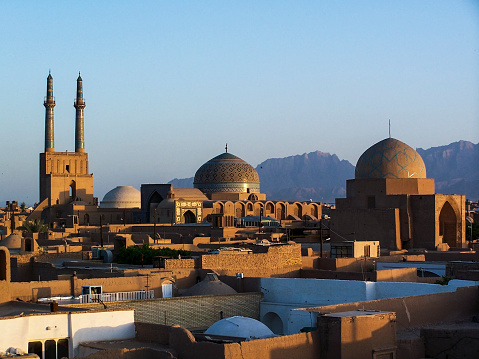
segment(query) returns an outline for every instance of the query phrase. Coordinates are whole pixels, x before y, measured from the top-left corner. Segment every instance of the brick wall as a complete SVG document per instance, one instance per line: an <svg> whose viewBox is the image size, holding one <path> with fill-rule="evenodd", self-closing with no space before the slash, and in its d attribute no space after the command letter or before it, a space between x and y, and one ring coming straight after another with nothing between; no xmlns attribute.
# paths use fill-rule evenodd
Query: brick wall
<svg viewBox="0 0 479 359"><path fill-rule="evenodd" d="M260 293L238 293L240 294L205 296L164 298L159 299L135 301L112 302L106 303L108 309L121 308L131 308L135 309L135 322L168 325L179 325L188 329L203 328L207 328L220 319L221 311L224 318L238 315L250 317L259 320L260 312L259 313L260 301L263 295ZM86 304L73 304L68 306L82 308L103 308L102 304L92 303Z"/></svg>
<svg viewBox="0 0 479 359"><path fill-rule="evenodd" d="M223 275L233 275L238 272L244 273L245 275L252 276L278 273L286 273L301 267L301 244L291 244L287 245L270 246L266 253L253 253L232 251L232 253L223 253L212 255L202 255L202 268L214 270Z"/></svg>

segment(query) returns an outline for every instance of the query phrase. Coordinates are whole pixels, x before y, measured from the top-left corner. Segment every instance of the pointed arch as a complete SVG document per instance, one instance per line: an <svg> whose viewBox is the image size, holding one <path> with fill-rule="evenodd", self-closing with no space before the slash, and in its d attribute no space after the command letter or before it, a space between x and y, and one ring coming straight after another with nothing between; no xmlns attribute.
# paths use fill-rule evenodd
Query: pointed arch
<svg viewBox="0 0 479 359"><path fill-rule="evenodd" d="M183 215L184 223L187 224L193 223L197 223L196 217L194 213L190 210L186 210Z"/></svg>
<svg viewBox="0 0 479 359"><path fill-rule="evenodd" d="M150 196L147 202L147 211L146 216L147 220L151 222L151 217L153 210L154 212L153 208L156 208L160 202L162 202L164 198L156 191L154 191Z"/></svg>
<svg viewBox="0 0 479 359"><path fill-rule="evenodd" d="M447 244L451 247L456 247L458 240L457 235L458 221L458 217L454 208L449 201L446 201L443 206L440 212L439 217L439 235L442 236L442 242Z"/></svg>

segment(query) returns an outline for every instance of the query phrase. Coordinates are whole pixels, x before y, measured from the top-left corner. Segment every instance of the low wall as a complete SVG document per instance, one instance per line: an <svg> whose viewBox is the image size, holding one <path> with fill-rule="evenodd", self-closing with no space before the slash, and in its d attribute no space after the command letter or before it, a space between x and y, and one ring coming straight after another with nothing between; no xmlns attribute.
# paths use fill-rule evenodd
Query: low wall
<svg viewBox="0 0 479 359"><path fill-rule="evenodd" d="M460 252L448 251L446 252L429 252L425 253L425 260L428 261L479 261L479 253L475 252Z"/></svg>
<svg viewBox="0 0 479 359"><path fill-rule="evenodd" d="M397 269L393 269L379 270L371 272L351 272L335 271L311 269L301 269L301 278L333 279L346 280L368 281L381 282L417 282L417 272L415 268L401 268Z"/></svg>
<svg viewBox="0 0 479 359"><path fill-rule="evenodd" d="M80 279L73 276L69 279L65 280L39 281L25 282L14 282L10 283L10 296L13 301L19 298L26 301L35 300L42 298L56 296L77 296L81 294L82 286L97 285L102 285L104 293L115 292L123 292L143 290L154 290L155 297L161 297L162 293L161 284L166 281L170 282L172 278L171 272L155 274L147 276L116 277L108 278L102 278Z"/></svg>
<svg viewBox="0 0 479 359"><path fill-rule="evenodd" d="M333 313L357 310L390 311L396 313L399 328L417 327L427 324L444 321L455 320L473 315L479 310L479 291L477 287L462 287L453 292L397 298L394 298L324 306L311 308L304 308L292 310L290 316L290 321L294 321L302 316L302 313L312 313L308 320L316 320L317 313Z"/></svg>
<svg viewBox="0 0 479 359"><path fill-rule="evenodd" d="M168 346L178 353L178 357L184 359L234 359L238 358L249 359L265 358L286 359L296 358L307 359L315 359L319 358L319 338L317 332L307 333L303 333L292 335L234 343L223 344L208 342L197 342L191 332L182 327L172 327L160 325L154 325L142 323L136 323L137 337L138 341L156 342ZM158 333L158 337L151 335L152 332Z"/></svg>

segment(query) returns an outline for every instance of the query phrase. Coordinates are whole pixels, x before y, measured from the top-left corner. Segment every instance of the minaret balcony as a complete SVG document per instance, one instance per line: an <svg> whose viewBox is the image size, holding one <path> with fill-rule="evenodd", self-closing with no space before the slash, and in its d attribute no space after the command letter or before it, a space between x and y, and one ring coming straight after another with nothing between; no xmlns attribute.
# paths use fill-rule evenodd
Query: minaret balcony
<svg viewBox="0 0 479 359"><path fill-rule="evenodd" d="M55 97L49 98L46 96L44 98L44 105L55 105Z"/></svg>

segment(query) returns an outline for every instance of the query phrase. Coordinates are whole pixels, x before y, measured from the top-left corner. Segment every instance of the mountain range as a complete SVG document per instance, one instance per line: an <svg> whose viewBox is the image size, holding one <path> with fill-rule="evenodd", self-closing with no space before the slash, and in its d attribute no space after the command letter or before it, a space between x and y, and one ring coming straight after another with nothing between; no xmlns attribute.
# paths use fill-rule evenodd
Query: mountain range
<svg viewBox="0 0 479 359"><path fill-rule="evenodd" d="M346 197L346 180L354 178L354 165L346 160L341 160L334 154L316 151L282 158L273 158L265 160L256 167L261 183L261 192L266 193L268 199L275 200L305 201L310 200L328 203L334 203L335 198ZM476 201L479 199L479 145L466 141L458 141L445 146L433 147L425 150L421 148L416 149L426 164L427 178L435 178L436 192L446 194L466 194L466 198ZM193 188L193 177L181 179L174 178L170 183L176 188Z"/></svg>

